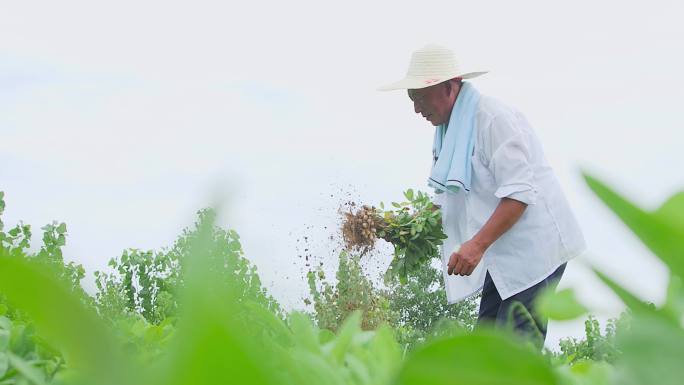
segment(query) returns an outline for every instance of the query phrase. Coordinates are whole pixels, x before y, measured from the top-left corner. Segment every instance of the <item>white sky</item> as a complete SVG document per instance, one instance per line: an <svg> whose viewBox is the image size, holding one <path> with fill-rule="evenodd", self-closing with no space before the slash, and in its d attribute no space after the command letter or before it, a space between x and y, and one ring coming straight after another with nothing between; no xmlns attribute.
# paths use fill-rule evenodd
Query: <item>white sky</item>
<svg viewBox="0 0 684 385"><path fill-rule="evenodd" d="M196 210L209 204L217 196L231 203L224 223L240 232L246 252L275 296L290 308L301 308L306 288L299 254L312 253L317 260L334 266L333 242L328 239L336 225L336 208L349 193L368 204L400 199L401 191L409 187L426 189L433 129L413 111L404 92L380 93L375 87L404 77L411 51L429 42L453 47L466 70L486 69L492 72L473 82L480 90L520 108L535 126L585 233L591 251L582 260L605 271L649 300L662 300L666 271L590 193L578 176L581 167L598 174L646 207L654 207L683 186L683 111L679 105L684 98L682 1L584 1L372 2L348 1L329 2L113 1L0 1L0 190L5 191L8 206L3 220L10 225L21 219L33 225L37 243L40 226L56 219L68 223L69 235L65 254L92 272L129 247L148 249L170 245L182 228L191 224ZM617 315L621 306L580 263L572 263L560 285L571 286L601 319ZM551 324L547 345L554 346L561 336L583 334L582 322ZM376 270L390 261L387 254L372 261Z"/></svg>

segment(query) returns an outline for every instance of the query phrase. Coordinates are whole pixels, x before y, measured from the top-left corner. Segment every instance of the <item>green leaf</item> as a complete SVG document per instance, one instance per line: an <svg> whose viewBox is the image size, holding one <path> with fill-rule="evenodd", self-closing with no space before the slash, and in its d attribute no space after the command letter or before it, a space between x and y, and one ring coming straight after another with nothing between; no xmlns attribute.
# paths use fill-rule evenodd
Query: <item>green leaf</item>
<svg viewBox="0 0 684 385"><path fill-rule="evenodd" d="M370 374L369 369L366 364L353 355L346 356L345 364L349 368L350 372L356 383L363 384L367 384L372 383L371 372Z"/></svg>
<svg viewBox="0 0 684 385"><path fill-rule="evenodd" d="M383 384L390 383L390 379L396 375L396 370L400 367L401 363L402 355L400 347L393 337L392 330L386 326L382 326L377 330L373 339L370 343L369 350L370 354L377 364L374 374L377 379L376 383Z"/></svg>
<svg viewBox="0 0 684 385"><path fill-rule="evenodd" d="M481 331L466 335L461 335L429 344L410 355L400 372L397 383L401 385L501 385L552 385L557 383L554 373L543 357L524 344L491 331Z"/></svg>
<svg viewBox="0 0 684 385"><path fill-rule="evenodd" d="M331 331L327 329L321 329L318 334L319 343L321 344L325 344L331 341L335 338L335 334Z"/></svg>
<svg viewBox="0 0 684 385"><path fill-rule="evenodd" d="M351 313L344 322L336 338L333 343L332 354L338 363L343 363L347 349L356 333L360 332L361 316L361 311L356 311Z"/></svg>
<svg viewBox="0 0 684 385"><path fill-rule="evenodd" d="M594 273L626 304L629 308L635 312L646 313L653 313L655 309L642 301L633 294L601 272L593 268Z"/></svg>
<svg viewBox="0 0 684 385"><path fill-rule="evenodd" d="M53 272L20 258L11 257L4 255L4 250L0 249L0 292L6 295L10 303L18 307L31 317L41 335L54 346L59 346L69 357L72 365L84 368L83 373L88 377L96 375L106 377L106 380L99 383L121 383L123 373L119 366L125 363L122 357L116 355L115 345L103 324L93 310L84 307L82 299L74 295L72 291L55 278ZM14 365L14 359L10 355L10 362Z"/></svg>
<svg viewBox="0 0 684 385"><path fill-rule="evenodd" d="M12 321L8 318L5 316L0 316L0 329L3 329L9 331L12 329Z"/></svg>
<svg viewBox="0 0 684 385"><path fill-rule="evenodd" d="M563 380L561 383L565 384L588 385L609 385L614 383L613 379L615 370L613 365L606 362L587 360L579 361L570 366L562 366L557 368L556 371Z"/></svg>
<svg viewBox="0 0 684 385"><path fill-rule="evenodd" d="M34 385L45 385L46 383L45 379L43 375L40 370L32 366L22 358L11 353L7 353L8 358L10 365L20 373Z"/></svg>
<svg viewBox="0 0 684 385"><path fill-rule="evenodd" d="M65 223L61 223L56 229L56 231L58 234L62 234L66 233L67 229L66 230L66 225Z"/></svg>
<svg viewBox="0 0 684 385"><path fill-rule="evenodd" d="M586 313L587 309L575 299L574 291L571 289L564 289L557 292L553 289L547 289L537 298L537 309L539 313L553 320L572 320Z"/></svg>
<svg viewBox="0 0 684 385"><path fill-rule="evenodd" d="M671 276L668 286L667 291L666 301L663 310L667 312L676 319L680 319L684 314L684 286L681 279L676 276Z"/></svg>
<svg viewBox="0 0 684 385"><path fill-rule="evenodd" d="M681 229L684 229L684 192L681 192L669 198L654 214L664 220L669 221L672 225Z"/></svg>
<svg viewBox="0 0 684 385"><path fill-rule="evenodd" d="M9 368L9 359L8 355L4 351L0 351L0 378L4 377L7 372Z"/></svg>
<svg viewBox="0 0 684 385"><path fill-rule="evenodd" d="M10 330L0 329L0 352L3 352L7 350L9 346L10 336Z"/></svg>
<svg viewBox="0 0 684 385"><path fill-rule="evenodd" d="M293 373L296 380L292 383L299 385L316 385L320 384L341 385L346 385L349 383L345 379L345 371L334 366L320 354L315 354L305 350L296 349L289 352L283 353L283 361L288 362L288 369Z"/></svg>
<svg viewBox="0 0 684 385"><path fill-rule="evenodd" d="M241 282L229 281L220 273L224 271L225 262L224 258L216 258L212 216L205 219L197 233L188 246L188 257L184 261L184 285L179 294L179 302L183 305L172 346L166 354L163 370L157 371L153 380L137 382L155 385L207 385L236 383L244 385L274 383L273 377L281 374L268 369L274 361L273 350L265 348L261 342L250 338L252 330L239 321L239 317L248 314L248 310L237 301L244 288Z"/></svg>
<svg viewBox="0 0 684 385"><path fill-rule="evenodd" d="M623 333L618 336L617 347L623 353L616 364L623 380L614 383L627 384L681 385L684 377L684 366L681 359L684 355L684 332L680 325L671 322L655 314L638 314L632 319L629 333Z"/></svg>
<svg viewBox="0 0 684 385"><path fill-rule="evenodd" d="M285 346L289 346L291 343L292 334L283 321L272 312L261 305L252 301L248 301L245 306L255 315L258 320L270 330L273 336L274 340Z"/></svg>
<svg viewBox="0 0 684 385"><path fill-rule="evenodd" d="M669 267L673 274L684 278L684 220L680 219L684 216L684 206L682 193L678 194L670 199L658 210L654 213L649 213L639 208L598 180L586 174L584 176L587 184L594 192L639 238L643 243Z"/></svg>
<svg viewBox="0 0 684 385"><path fill-rule="evenodd" d="M294 312L289 315L290 326L293 336L293 340L296 344L309 351L316 354L320 354L320 346L318 340L317 334L309 318L301 312Z"/></svg>

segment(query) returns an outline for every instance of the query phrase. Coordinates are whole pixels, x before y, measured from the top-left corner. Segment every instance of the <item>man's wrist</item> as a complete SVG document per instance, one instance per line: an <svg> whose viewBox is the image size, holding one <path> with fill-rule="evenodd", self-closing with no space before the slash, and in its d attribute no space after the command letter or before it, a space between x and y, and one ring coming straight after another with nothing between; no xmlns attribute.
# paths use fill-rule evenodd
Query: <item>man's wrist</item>
<svg viewBox="0 0 684 385"><path fill-rule="evenodd" d="M472 238L472 242L477 248L483 254L486 250L491 244L491 242L487 242L486 240L482 239L482 238L479 234Z"/></svg>

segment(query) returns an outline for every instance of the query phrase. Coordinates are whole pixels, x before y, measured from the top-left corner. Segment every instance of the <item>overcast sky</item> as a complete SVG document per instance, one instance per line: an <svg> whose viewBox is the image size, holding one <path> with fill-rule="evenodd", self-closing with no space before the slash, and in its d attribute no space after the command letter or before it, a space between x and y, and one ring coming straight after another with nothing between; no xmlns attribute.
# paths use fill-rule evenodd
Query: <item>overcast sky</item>
<svg viewBox="0 0 684 385"><path fill-rule="evenodd" d="M587 272L586 264L597 266L647 299L658 302L664 297L665 269L591 194L580 179L580 168L592 171L647 208L653 208L682 187L684 100L682 1L580 1L374 2L348 1L328 2L128 1L21 1L0 1L0 189L6 193L7 208L3 221L10 226L21 219L37 228L53 220L66 221L69 231L66 258L83 264L90 274L126 248L156 249L170 245L183 228L193 223L194 212L218 197L231 204L222 223L240 232L245 250L274 295L289 308L302 308L306 285L301 275L305 262L297 256L308 252L331 268L335 263L334 237L339 203L350 197L365 203L396 200L407 187L427 190L433 128L414 112L404 92L377 93L376 87L403 78L412 51L429 42L452 47L466 71L489 70L489 74L473 81L477 89L519 108L533 124L585 232L590 250L580 261L570 264L561 285L576 288L580 298L602 319L619 314L622 305ZM561 336L583 335L582 322L552 323L547 344L553 346ZM389 253L369 262L371 273L389 263Z"/></svg>

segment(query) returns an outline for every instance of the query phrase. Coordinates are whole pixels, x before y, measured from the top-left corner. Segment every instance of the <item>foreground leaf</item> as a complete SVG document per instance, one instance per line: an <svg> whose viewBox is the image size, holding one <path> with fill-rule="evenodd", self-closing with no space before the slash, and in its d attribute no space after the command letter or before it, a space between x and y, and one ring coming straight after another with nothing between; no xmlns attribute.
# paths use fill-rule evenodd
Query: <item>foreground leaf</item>
<svg viewBox="0 0 684 385"><path fill-rule="evenodd" d="M653 213L646 212L629 201L592 176L585 174L584 176L587 184L594 192L641 240L644 244L668 266L673 274L684 277L684 219L684 193L678 194L669 200L658 210Z"/></svg>
<svg viewBox="0 0 684 385"><path fill-rule="evenodd" d="M666 319L653 314L643 314L635 316L632 322L630 332L622 334L618 340L618 347L623 354L617 363L620 375L618 383L628 385L632 384L647 385L657 384L662 385L680 385L684 376L684 365L682 365L682 357L684 357L684 330Z"/></svg>
<svg viewBox="0 0 684 385"><path fill-rule="evenodd" d="M96 378L98 384L120 384L128 381L126 375L127 371L121 370L126 361L120 356L111 336L93 310L84 306L83 300L55 278L54 274L45 268L31 263L27 259L7 256L4 250L0 250L0 292L4 293L11 302L29 315L44 338L63 352L72 367L79 368L82 374L91 379ZM21 362L10 357L10 362L14 365L15 361L21 366Z"/></svg>
<svg viewBox="0 0 684 385"><path fill-rule="evenodd" d="M539 313L553 320L571 320L579 317L587 312L587 309L575 299L574 291L571 289L564 289L557 292L554 290L547 290L543 292L537 300L537 309Z"/></svg>
<svg viewBox="0 0 684 385"><path fill-rule="evenodd" d="M490 331L480 331L472 334L459 336L435 342L417 351L409 357L399 375L397 384L406 385L502 385L552 385L558 383L549 365L540 355L521 342Z"/></svg>

